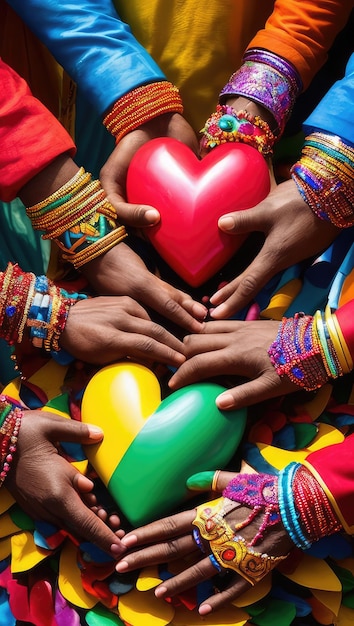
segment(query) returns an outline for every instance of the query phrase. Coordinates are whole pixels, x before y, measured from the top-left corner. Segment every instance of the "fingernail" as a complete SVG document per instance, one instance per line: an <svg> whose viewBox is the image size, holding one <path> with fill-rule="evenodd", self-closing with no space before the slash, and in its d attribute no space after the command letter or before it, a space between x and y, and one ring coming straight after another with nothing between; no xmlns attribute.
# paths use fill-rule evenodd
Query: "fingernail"
<svg viewBox="0 0 354 626"><path fill-rule="evenodd" d="M113 556L116 557L117 557L124 551L122 546L121 543L115 543L113 544L112 544L110 549Z"/></svg>
<svg viewBox="0 0 354 626"><path fill-rule="evenodd" d="M123 547L130 547L136 544L137 540L137 539L136 535L126 535L121 539L121 543L125 546Z"/></svg>
<svg viewBox="0 0 354 626"><path fill-rule="evenodd" d="M155 591L155 596L158 598L164 596L167 592L167 591L166 587L160 586L161 587L157 587Z"/></svg>
<svg viewBox="0 0 354 626"><path fill-rule="evenodd" d="M125 561L119 561L116 565L115 567L116 571L121 572L123 572L127 570L128 568L128 563Z"/></svg>
<svg viewBox="0 0 354 626"><path fill-rule="evenodd" d="M209 488L211 488L212 483L215 471L206 471L195 474L188 478L186 484L188 489L193 490L199 490Z"/></svg>
<svg viewBox="0 0 354 626"><path fill-rule="evenodd" d="M97 426L93 425L88 425L89 431L89 435L94 437L101 436L104 434L102 429Z"/></svg>
<svg viewBox="0 0 354 626"><path fill-rule="evenodd" d="M211 606L207 604L204 604L200 606L198 611L200 615L204 616L205 615L209 614L212 610L212 608Z"/></svg>
<svg viewBox="0 0 354 626"><path fill-rule="evenodd" d="M208 309L203 305L199 303L195 303L193 307L193 311L195 315L202 318L203 319L205 318L208 312Z"/></svg>
<svg viewBox="0 0 354 626"><path fill-rule="evenodd" d="M149 223L155 223L159 221L160 217L160 216L159 212L155 209L148 209L145 213L145 217Z"/></svg>
<svg viewBox="0 0 354 626"><path fill-rule="evenodd" d="M221 217L218 222L218 226L224 230L231 230L234 228L235 224L234 219L230 216L223 216L225 217Z"/></svg>
<svg viewBox="0 0 354 626"><path fill-rule="evenodd" d="M224 393L217 397L216 402L217 406L221 409L225 409L230 408L234 406L234 400L232 395L228 393Z"/></svg>

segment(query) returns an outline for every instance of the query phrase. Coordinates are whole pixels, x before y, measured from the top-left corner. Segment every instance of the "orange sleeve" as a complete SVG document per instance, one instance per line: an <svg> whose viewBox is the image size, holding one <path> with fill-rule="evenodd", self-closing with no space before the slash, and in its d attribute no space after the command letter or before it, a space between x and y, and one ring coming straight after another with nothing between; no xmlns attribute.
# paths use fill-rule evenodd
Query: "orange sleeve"
<svg viewBox="0 0 354 626"><path fill-rule="evenodd" d="M354 6L354 0L276 0L273 11L266 23L265 28L259 31L249 44L247 48L264 48L277 55L284 58L295 66L301 78L304 89L308 86L314 76L326 60L328 51L337 35L344 27Z"/></svg>

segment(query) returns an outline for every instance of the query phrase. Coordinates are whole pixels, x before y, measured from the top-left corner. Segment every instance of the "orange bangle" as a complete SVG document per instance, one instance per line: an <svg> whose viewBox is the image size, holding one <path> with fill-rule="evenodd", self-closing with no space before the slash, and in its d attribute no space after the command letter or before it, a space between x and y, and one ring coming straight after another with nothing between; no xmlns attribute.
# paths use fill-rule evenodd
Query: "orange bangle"
<svg viewBox="0 0 354 626"><path fill-rule="evenodd" d="M122 97L113 105L110 111L103 120L103 123L107 129L116 139L117 143L128 133L154 118L166 112L172 112L183 113L183 107L178 88L168 81L162 81L138 87Z"/></svg>

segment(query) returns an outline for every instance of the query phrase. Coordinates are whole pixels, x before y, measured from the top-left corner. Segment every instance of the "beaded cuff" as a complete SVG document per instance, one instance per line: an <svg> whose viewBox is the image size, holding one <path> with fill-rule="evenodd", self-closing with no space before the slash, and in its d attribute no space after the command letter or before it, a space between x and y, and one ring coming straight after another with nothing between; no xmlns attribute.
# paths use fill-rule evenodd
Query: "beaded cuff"
<svg viewBox="0 0 354 626"><path fill-rule="evenodd" d="M300 464L294 462L284 468L279 474L279 488L278 486L280 512L283 524L294 544L301 549L308 549L312 543L341 530L342 526L336 518L334 512L326 495L322 488L310 471Z"/></svg>
<svg viewBox="0 0 354 626"><path fill-rule="evenodd" d="M245 54L240 69L233 74L221 92L219 97L221 104L229 97L234 95L243 96L261 105L273 115L277 125L276 136L281 135L292 110L294 103L302 88L301 80L295 68L284 59L266 50L251 48Z"/></svg>
<svg viewBox="0 0 354 626"><path fill-rule="evenodd" d="M35 229L44 231L43 239L54 239L62 251L64 259L72 263L77 268L103 254L113 247L127 236L124 226L118 226L116 220L116 213L113 207L109 202L99 180L92 180L91 174L80 168L76 175L53 194L41 202L25 209Z"/></svg>
<svg viewBox="0 0 354 626"><path fill-rule="evenodd" d="M10 344L21 343L25 329L29 332L30 340L35 347L43 348L48 352L53 351L58 352L60 348L59 343L60 336L64 329L69 312L71 306L80 299L85 299L87 295L74 293L70 294L56 286L45 276L36 276L31 273L25 273L16 265L9 263L5 272L0 274L0 336Z"/></svg>
<svg viewBox="0 0 354 626"><path fill-rule="evenodd" d="M303 199L320 219L329 221L339 228L346 228L354 225L354 147L347 144L338 136L325 134L320 132L315 132L306 137L300 160L291 168L291 174Z"/></svg>
<svg viewBox="0 0 354 626"><path fill-rule="evenodd" d="M16 451L17 441L23 414L22 408L18 405L9 397L2 394L0 396L0 442L1 448L0 471L0 487L2 486L8 474L14 455Z"/></svg>
<svg viewBox="0 0 354 626"><path fill-rule="evenodd" d="M327 318L318 310L313 317L298 313L292 318L284 318L280 324L277 337L268 350L268 354L277 374L281 377L286 376L294 383L308 391L312 391L322 386L331 378L336 378L349 371L349 364L342 347L337 351L339 347L339 340L336 334L332 316L327 314Z"/></svg>
<svg viewBox="0 0 354 626"><path fill-rule="evenodd" d="M183 106L179 91L173 84L167 81L162 81L138 87L122 97L115 103L104 119L103 123L107 129L116 139L117 143L127 134L143 124L160 115L169 112L183 114Z"/></svg>

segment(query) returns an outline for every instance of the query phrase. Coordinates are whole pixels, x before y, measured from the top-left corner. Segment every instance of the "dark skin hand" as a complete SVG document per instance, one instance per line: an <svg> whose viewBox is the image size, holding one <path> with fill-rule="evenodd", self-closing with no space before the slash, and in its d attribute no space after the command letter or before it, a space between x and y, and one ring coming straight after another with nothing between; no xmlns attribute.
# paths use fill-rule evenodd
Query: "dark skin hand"
<svg viewBox="0 0 354 626"><path fill-rule="evenodd" d="M60 345L76 358L88 363L107 364L128 357L147 363L156 361L176 366L180 365L185 359L183 343L158 324L152 321L143 307L127 296L98 296L91 299L79 301L71 307L65 328L60 338Z"/></svg>
<svg viewBox="0 0 354 626"><path fill-rule="evenodd" d="M327 221L320 220L303 200L298 192L295 182L291 179L275 187L261 203L249 210L230 213L221 217L218 224L220 229L229 234L260 232L264 233L265 239L263 246L253 261L240 275L216 292L210 299L213 308L210 313L214 319L226 319L250 303L265 284L279 272L294 264L318 254L328 247L338 235L340 230Z"/></svg>
<svg viewBox="0 0 354 626"><path fill-rule="evenodd" d="M156 276L148 270L140 257L123 242L121 242L108 252L86 264L81 269L98 295L124 295L129 296L145 307L155 311L165 318L189 332L200 332L203 327L203 323L207 310L205 306L193 300L188 294L176 289Z"/></svg>
<svg viewBox="0 0 354 626"><path fill-rule="evenodd" d="M158 211L153 207L146 205L138 205L127 203L125 186L127 171L131 160L135 153L143 144L152 139L162 137L169 137L177 139L186 144L197 154L199 149L196 134L186 120L179 113L166 113L155 118L144 124L121 139L101 170L100 175L100 180L107 194L109 200L116 209L120 223L137 228L149 226L157 223L160 218Z"/></svg>
<svg viewBox="0 0 354 626"><path fill-rule="evenodd" d="M216 400L217 406L223 410L248 406L273 397L293 392L300 389L285 377L280 379L274 368L268 355L268 349L277 336L279 322L265 320L248 322L244 321L227 320L206 322L202 333L198 335L191 335L184 338L186 360L173 375L169 383L170 388L174 390L201 380L222 375L242 377L242 382L219 395ZM244 383L245 378L249 379Z"/></svg>
<svg viewBox="0 0 354 626"><path fill-rule="evenodd" d="M216 571L208 557L210 551L208 542L203 541L205 555L197 547L192 535L193 527L192 523L195 517L196 510L192 509L157 521L126 534L122 542L130 551L121 558L116 567L117 571L121 573L148 566L165 563L188 557L188 563L193 562L182 572L164 581L155 588L155 595L159 598L168 598L179 594L210 578L214 578ZM198 609L200 615L205 615L222 607L236 599L251 587L249 583L235 572L230 572L226 588L204 600ZM288 554L293 545L281 522L269 528L262 539L255 548L258 552L265 553L271 556L284 556ZM243 521L249 515L250 509L235 502L231 511L226 514L226 519L230 525ZM214 498L220 495L228 483L236 474L225 472L219 472L216 482ZM258 531L261 519L257 516L254 521L243 529L240 533L246 541L250 541ZM217 587L217 578L213 581Z"/></svg>
<svg viewBox="0 0 354 626"><path fill-rule="evenodd" d="M45 521L80 538L94 543L103 550L115 557L121 555L125 550L120 541L123 532L118 530L119 518L114 515L110 521L104 511L98 504L92 491L94 486L91 480L81 474L64 458L58 453L58 441L74 442L82 444L95 444L102 440L103 434L99 428L46 412L26 410L23 416L18 439L17 449L5 485L22 509L34 519ZM115 532L104 521L109 521Z"/></svg>

